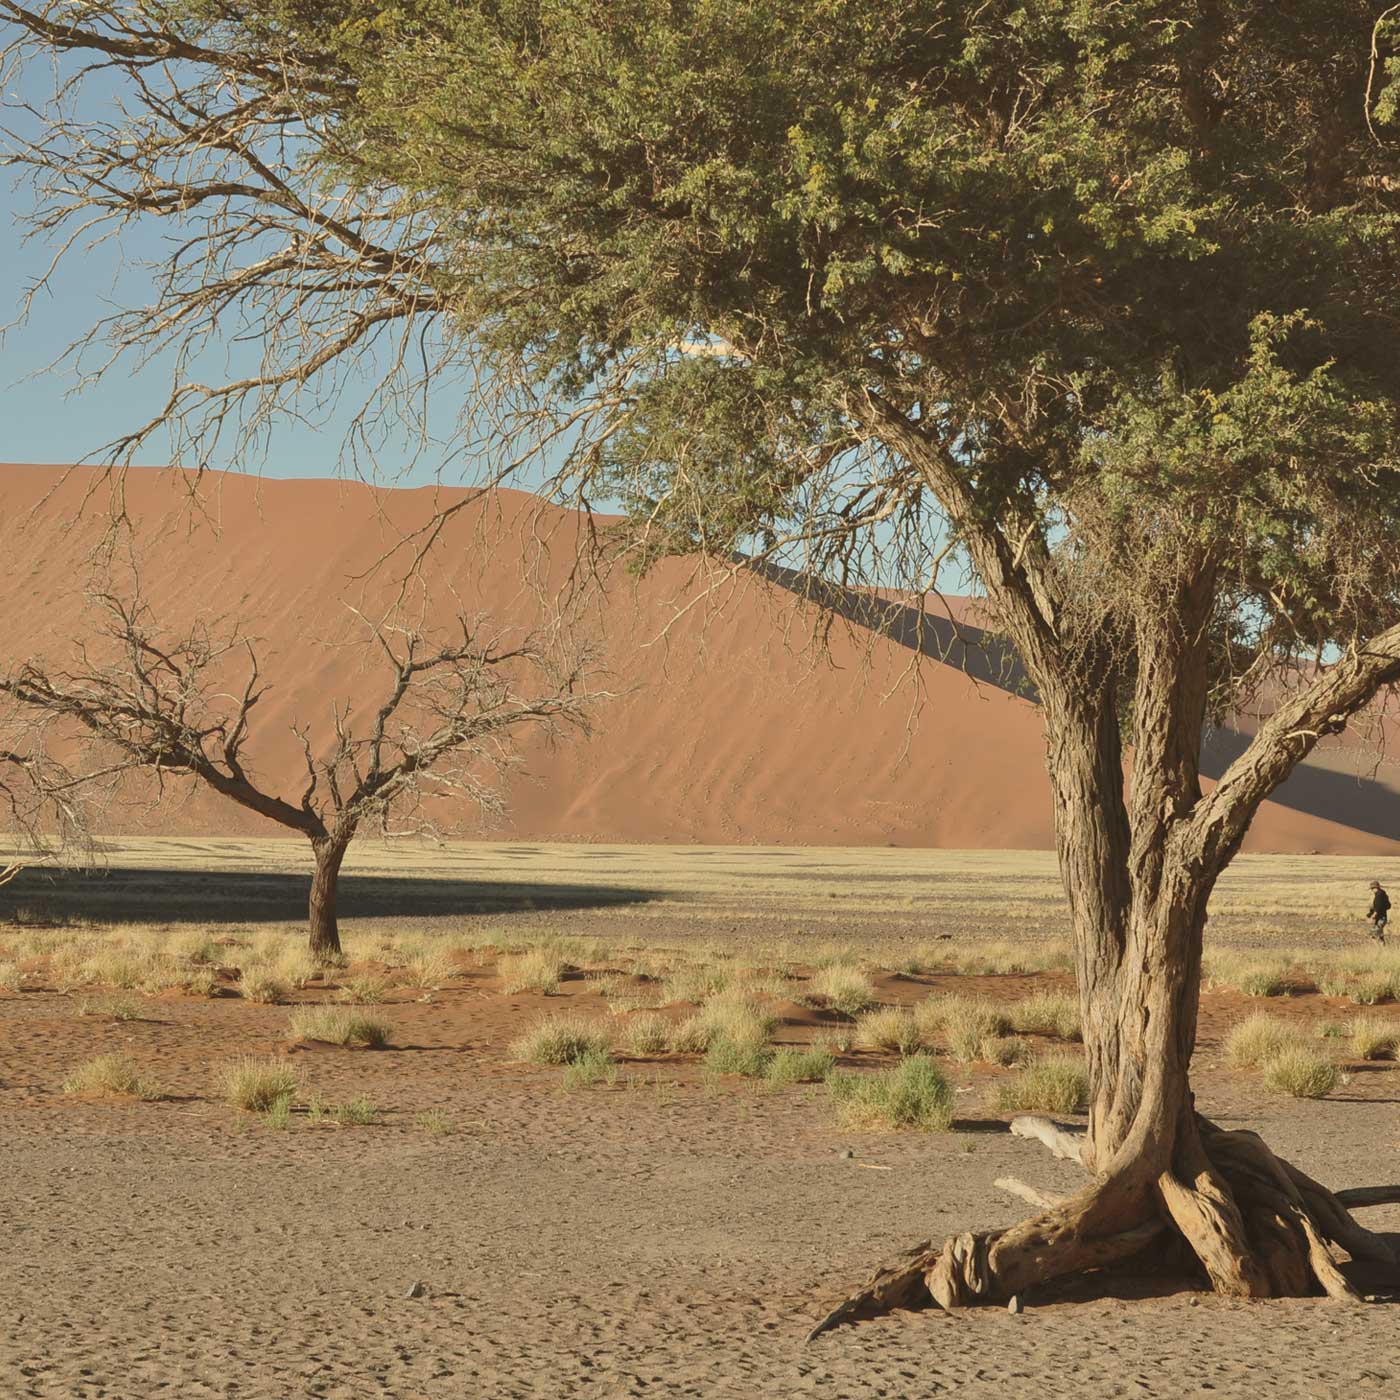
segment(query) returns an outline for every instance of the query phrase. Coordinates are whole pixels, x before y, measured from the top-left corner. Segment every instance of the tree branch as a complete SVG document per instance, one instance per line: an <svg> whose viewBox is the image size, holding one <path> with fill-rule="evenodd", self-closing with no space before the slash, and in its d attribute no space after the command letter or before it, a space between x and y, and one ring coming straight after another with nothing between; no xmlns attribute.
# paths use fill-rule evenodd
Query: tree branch
<svg viewBox="0 0 1400 1400"><path fill-rule="evenodd" d="M1400 681L1400 624L1360 644L1280 704L1260 728L1244 752L1229 766L1212 791L1201 798L1188 818L1173 837L1182 858L1209 872L1219 872L1235 853L1259 807L1327 735L1336 734L1386 686Z"/></svg>

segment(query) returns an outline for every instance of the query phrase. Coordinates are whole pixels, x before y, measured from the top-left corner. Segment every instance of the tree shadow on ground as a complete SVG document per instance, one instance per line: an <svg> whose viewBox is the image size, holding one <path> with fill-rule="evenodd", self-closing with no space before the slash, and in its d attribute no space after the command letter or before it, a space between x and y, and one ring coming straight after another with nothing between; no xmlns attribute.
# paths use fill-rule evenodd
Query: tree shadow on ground
<svg viewBox="0 0 1400 1400"><path fill-rule="evenodd" d="M1164 1267L1160 1253L1150 1251L1117 1267L1081 1273L1034 1287L1023 1299L1026 1308L1111 1301L1124 1303L1152 1300L1214 1298L1203 1272L1184 1265ZM1387 1276L1376 1265L1355 1261L1341 1265L1341 1270L1352 1286L1372 1303L1387 1305L1400 1304L1400 1274ZM1320 1305L1331 1305L1320 1289L1316 1295ZM1391 1236L1393 1246L1400 1238Z"/></svg>
<svg viewBox="0 0 1400 1400"><path fill-rule="evenodd" d="M311 875L292 872L217 872L149 867L82 870L66 868L27 871L0 891L0 920L41 926L83 919L115 924L138 923L256 924L305 920ZM659 892L635 887L540 881L518 882L455 878L343 874L338 885L340 918L433 917L483 915L536 910L572 910L635 905L661 897Z"/></svg>

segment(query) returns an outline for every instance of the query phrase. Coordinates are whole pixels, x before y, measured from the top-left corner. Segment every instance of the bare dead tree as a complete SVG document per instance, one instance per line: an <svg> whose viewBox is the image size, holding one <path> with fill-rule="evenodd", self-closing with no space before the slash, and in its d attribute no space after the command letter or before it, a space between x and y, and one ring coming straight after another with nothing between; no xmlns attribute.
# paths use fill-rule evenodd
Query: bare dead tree
<svg viewBox="0 0 1400 1400"><path fill-rule="evenodd" d="M74 666L58 670L32 659L0 679L0 694L28 711L45 746L57 748L71 735L82 755L62 781L112 784L134 769L154 772L161 794L170 780L191 780L309 839L315 860L309 904L310 951L323 962L340 955L336 899L340 869L350 841L368 824L389 835L433 830L434 798L462 804L488 817L504 811L502 779L521 762L514 743L523 729L538 729L553 737L566 728L587 731L590 706L602 696L588 691L589 657L563 652L534 634L511 643L481 620L458 615L451 641L431 641L423 628L366 621L370 643L382 658L387 686L374 710L365 712L348 700L332 705L330 743L318 747L309 726L296 725L305 769L292 796L254 773L247 756L257 705L267 692L254 645L231 626L220 630L201 623L176 636L161 629L147 604L104 591L92 597L105 622L94 641L79 644ZM236 669L243 678L231 692L225 682Z"/></svg>
<svg viewBox="0 0 1400 1400"><path fill-rule="evenodd" d="M0 866L0 887L14 881L31 863L82 850L87 846L93 824L93 811L89 798L98 775L86 779L48 753L42 741L42 734L18 712L22 708L11 703L0 707L0 824L16 845Z"/></svg>

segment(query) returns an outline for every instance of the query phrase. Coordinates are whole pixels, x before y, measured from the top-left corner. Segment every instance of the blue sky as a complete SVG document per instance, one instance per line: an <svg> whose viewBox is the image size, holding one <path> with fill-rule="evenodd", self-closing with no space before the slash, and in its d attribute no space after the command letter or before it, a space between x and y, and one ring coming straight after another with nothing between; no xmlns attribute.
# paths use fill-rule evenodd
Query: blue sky
<svg viewBox="0 0 1400 1400"><path fill-rule="evenodd" d="M0 340L0 461L66 464L95 456L109 440L151 419L165 399L171 382L169 363L156 362L141 369L119 362L96 384L74 393L78 379L71 365L54 372L44 368L103 317L122 307L147 303L152 283L141 263L160 259L171 229L153 220L133 226L122 239L70 254L24 325L11 325ZM317 426L283 423L257 457L234 459L231 446L215 452L210 464L282 477L330 476L342 470L342 444L358 403L352 390L341 402L317 404ZM22 217L32 205L32 194L24 185L0 184L0 326L13 322L25 291L45 273L56 246L25 239ZM433 481L447 456L443 450L415 452L417 445L406 431L395 440L392 433L376 453L378 479L416 485ZM7 103L17 97L42 106L52 90L52 74L45 64L33 64L6 90ZM228 366L245 373L257 360L257 347L220 347L211 355L207 378L224 378ZM169 443L153 440L137 459L144 465L166 465L170 459ZM23 132L32 119L12 109L3 114L6 124ZM105 99L99 85L88 85L81 101L89 106ZM434 406L435 429L450 423L453 415ZM441 479L454 481L450 464Z"/></svg>
<svg viewBox="0 0 1400 1400"><path fill-rule="evenodd" d="M121 248L110 243L92 252L71 255L24 325L12 326L0 341L0 460L67 464L95 454L114 436L149 419L163 402L171 381L167 364L156 363L139 370L118 363L101 381L78 392L72 366L51 372L43 368L115 306L144 303L150 281L138 263L158 249L156 230L142 230ZM260 459L234 460L224 448L212 463L282 477L329 476L340 470L341 445L357 403L348 394L343 402L323 406L319 428L290 423L278 426ZM53 253L49 246L25 241L18 217L28 198L27 191L6 191L0 223L0 322L12 321L25 290L41 276ZM394 480L415 455L414 444L405 432L397 442L391 437L377 454L383 480ZM431 451L420 455L402 484L422 484L433 479L445 453ZM154 441L139 459L145 465L165 465L169 453Z"/></svg>

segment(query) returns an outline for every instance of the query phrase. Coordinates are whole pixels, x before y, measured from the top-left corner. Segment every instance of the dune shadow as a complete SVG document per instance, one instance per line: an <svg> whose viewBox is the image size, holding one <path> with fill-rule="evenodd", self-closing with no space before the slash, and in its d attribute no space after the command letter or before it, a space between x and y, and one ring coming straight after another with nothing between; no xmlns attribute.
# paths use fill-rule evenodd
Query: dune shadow
<svg viewBox="0 0 1400 1400"><path fill-rule="evenodd" d="M765 580L853 624L884 637L896 644L963 672L972 679L1038 705L1038 695L1011 641L993 631L906 603L898 602L864 590L840 586L770 563L749 561L749 567ZM1270 796L1272 803L1387 840L1400 836L1400 795L1377 779L1332 768L1311 758L1302 763ZM1216 780L1248 746L1252 736L1229 727L1214 727L1202 736L1201 773Z"/></svg>
<svg viewBox="0 0 1400 1400"><path fill-rule="evenodd" d="M59 925L81 919L117 924L157 922L215 924L281 923L306 919L310 872L202 871L182 868L116 867L91 869L51 868L28 870L0 891L0 921ZM471 916L538 910L575 910L635 905L659 897L657 892L635 887L540 880L524 882L402 875L362 875L347 873L339 879L339 913L342 918Z"/></svg>

